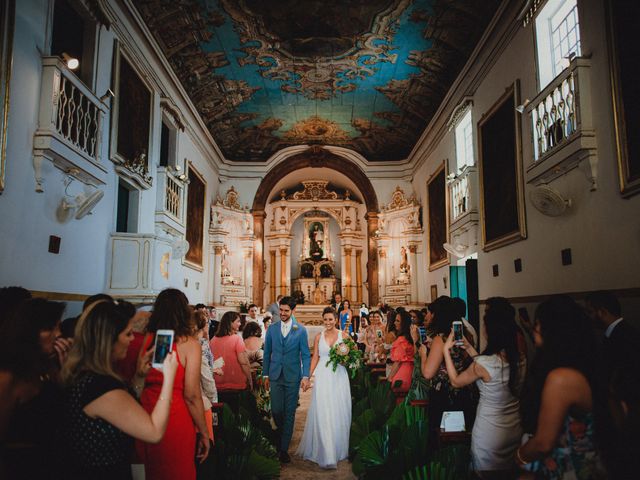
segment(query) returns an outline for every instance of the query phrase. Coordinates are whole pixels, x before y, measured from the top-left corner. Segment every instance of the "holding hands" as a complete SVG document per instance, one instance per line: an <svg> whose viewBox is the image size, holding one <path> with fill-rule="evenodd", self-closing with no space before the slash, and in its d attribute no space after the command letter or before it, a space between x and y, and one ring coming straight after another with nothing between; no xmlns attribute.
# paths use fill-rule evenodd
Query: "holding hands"
<svg viewBox="0 0 640 480"><path fill-rule="evenodd" d="M309 378L306 378L306 377L302 379L301 384L302 391L305 392L310 388L311 388L311 384Z"/></svg>

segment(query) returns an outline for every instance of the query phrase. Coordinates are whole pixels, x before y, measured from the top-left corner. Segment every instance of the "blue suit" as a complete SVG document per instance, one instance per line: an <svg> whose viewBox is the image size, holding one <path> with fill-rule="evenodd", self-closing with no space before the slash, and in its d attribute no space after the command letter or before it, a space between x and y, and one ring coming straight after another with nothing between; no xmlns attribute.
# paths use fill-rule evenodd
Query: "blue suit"
<svg viewBox="0 0 640 480"><path fill-rule="evenodd" d="M309 377L310 367L310 353L306 328L292 317L292 324L287 337L282 336L282 321L275 322L268 328L264 345L263 375L269 377L272 415L281 434L281 451L287 452L292 437L301 381L303 377Z"/></svg>

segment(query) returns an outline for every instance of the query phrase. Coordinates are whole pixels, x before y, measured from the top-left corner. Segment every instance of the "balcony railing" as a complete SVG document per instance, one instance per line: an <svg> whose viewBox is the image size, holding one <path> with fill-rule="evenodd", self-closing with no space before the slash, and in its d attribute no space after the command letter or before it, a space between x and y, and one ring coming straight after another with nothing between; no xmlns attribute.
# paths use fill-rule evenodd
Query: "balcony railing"
<svg viewBox="0 0 640 480"><path fill-rule="evenodd" d="M451 205L451 224L455 223L469 213L476 211L475 191L476 173L476 166L465 166L458 175L449 180L450 197Z"/></svg>
<svg viewBox="0 0 640 480"><path fill-rule="evenodd" d="M89 183L105 183L106 168L101 161L101 146L104 114L108 111L107 106L65 66L58 57L44 57L42 61L42 84L40 100L39 125L34 137L34 158L39 159L46 158L65 171L72 169L80 172L76 175Z"/></svg>
<svg viewBox="0 0 640 480"><path fill-rule="evenodd" d="M592 123L590 71L590 59L575 57L567 68L562 72L527 105L526 112L530 114L533 146L533 161L527 169L526 177L528 182L547 182L580 164L584 160L589 159L589 175L594 189L596 176L596 149L595 134Z"/></svg>
<svg viewBox="0 0 640 480"><path fill-rule="evenodd" d="M165 196L166 194L165 203L165 210L177 219L180 219L181 213L182 186L168 174L166 177Z"/></svg>

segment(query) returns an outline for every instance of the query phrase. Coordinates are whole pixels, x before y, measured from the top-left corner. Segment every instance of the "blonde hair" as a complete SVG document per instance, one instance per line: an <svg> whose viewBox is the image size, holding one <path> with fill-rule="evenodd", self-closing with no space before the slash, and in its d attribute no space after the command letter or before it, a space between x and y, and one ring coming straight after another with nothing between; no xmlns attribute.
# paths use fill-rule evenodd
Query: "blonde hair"
<svg viewBox="0 0 640 480"><path fill-rule="evenodd" d="M72 384L80 374L87 372L110 376L122 381L121 376L114 370L112 354L113 346L121 332L127 328L130 318L116 302L102 300L92 304L83 312L78 321L75 331L74 343L61 372L62 379L65 384Z"/></svg>

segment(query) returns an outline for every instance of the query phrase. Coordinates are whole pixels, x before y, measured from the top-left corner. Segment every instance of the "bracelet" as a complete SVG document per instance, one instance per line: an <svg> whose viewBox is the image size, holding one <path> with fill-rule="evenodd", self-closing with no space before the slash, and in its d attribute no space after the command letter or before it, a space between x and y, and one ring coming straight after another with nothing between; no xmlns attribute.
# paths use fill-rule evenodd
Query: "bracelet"
<svg viewBox="0 0 640 480"><path fill-rule="evenodd" d="M529 463L523 459L520 453L520 452L521 447L516 450L516 456L517 462L521 465L525 465Z"/></svg>

